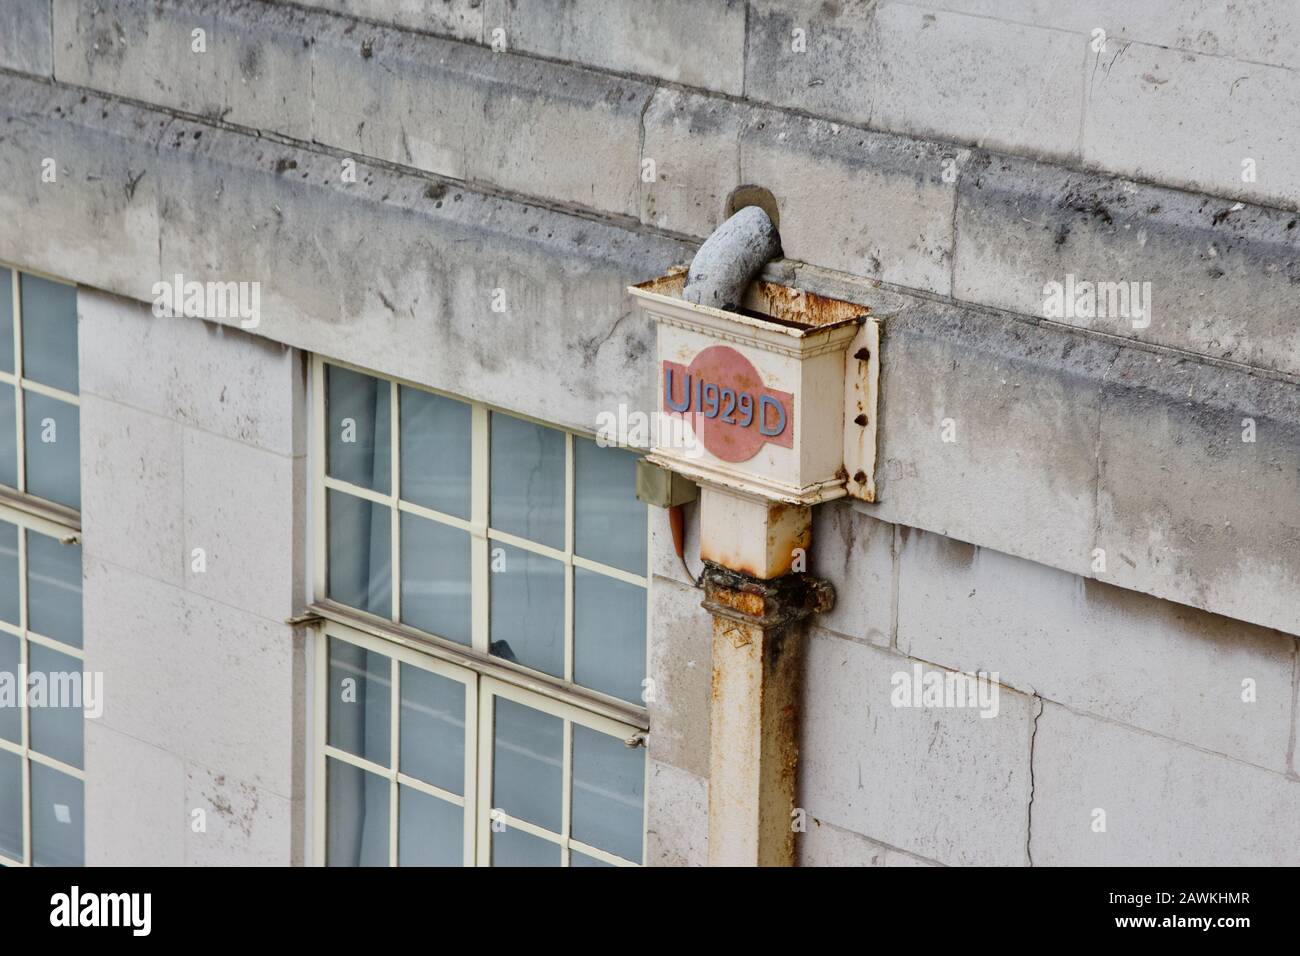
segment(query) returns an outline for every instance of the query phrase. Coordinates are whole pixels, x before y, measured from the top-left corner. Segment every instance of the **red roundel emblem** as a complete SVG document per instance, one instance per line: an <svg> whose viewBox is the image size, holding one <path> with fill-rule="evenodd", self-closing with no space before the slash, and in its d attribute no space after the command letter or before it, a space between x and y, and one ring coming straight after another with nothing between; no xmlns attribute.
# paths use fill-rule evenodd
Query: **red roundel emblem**
<svg viewBox="0 0 1300 956"><path fill-rule="evenodd" d="M702 349L688 366L665 360L662 364L663 411L688 419L707 450L724 461L741 462L750 459L768 442L787 449L793 446L793 394L765 387L758 371L746 357L731 347L718 345Z"/></svg>

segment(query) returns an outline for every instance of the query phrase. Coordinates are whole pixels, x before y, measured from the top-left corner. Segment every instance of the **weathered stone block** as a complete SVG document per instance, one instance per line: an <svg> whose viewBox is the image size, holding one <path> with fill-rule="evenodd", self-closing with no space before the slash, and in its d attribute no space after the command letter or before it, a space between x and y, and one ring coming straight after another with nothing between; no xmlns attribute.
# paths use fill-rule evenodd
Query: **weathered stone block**
<svg viewBox="0 0 1300 956"><path fill-rule="evenodd" d="M811 816L906 851L946 864L1021 865L1025 860L1030 782L1030 741L1034 701L1010 689L1000 688L998 716L985 719L977 709L895 707L891 703L893 673L912 670L914 660L814 629L808 645L800 754L800 804Z"/></svg>
<svg viewBox="0 0 1300 956"><path fill-rule="evenodd" d="M1080 715L1048 702L1039 720L1034 749L1034 788L1030 847L1034 865L1175 866L1295 866L1300 858L1300 781L1115 724ZM1100 821L1096 811L1104 811L1105 832L1095 831Z"/></svg>
<svg viewBox="0 0 1300 956"><path fill-rule="evenodd" d="M755 111L741 136L741 180L771 189L779 205L781 243L788 258L945 295L951 286L952 221L956 184L943 182L945 157L954 159L955 152L933 145L772 111Z"/></svg>
<svg viewBox="0 0 1300 956"><path fill-rule="evenodd" d="M146 5L124 0L55 0L54 35L55 73L61 81L244 126L275 131L300 139L309 139L311 129L311 37L318 21L299 10L247 0L162 0Z"/></svg>
<svg viewBox="0 0 1300 956"><path fill-rule="evenodd" d="M904 530L901 558L899 606L899 649L911 656L957 670L998 672L1000 683L1100 716L1285 773L1290 736L1295 639L1280 633L1086 579L1009 556L929 534ZM1250 679L1254 701L1243 702L1243 682Z"/></svg>
<svg viewBox="0 0 1300 956"><path fill-rule="evenodd" d="M1005 158L982 156L968 164L959 181L953 296L957 298L1121 336L1293 374L1300 372L1300 325L1295 320L1291 291L1300 279L1300 233L1294 213L1241 204ZM1065 302L1067 288L1078 293Z"/></svg>

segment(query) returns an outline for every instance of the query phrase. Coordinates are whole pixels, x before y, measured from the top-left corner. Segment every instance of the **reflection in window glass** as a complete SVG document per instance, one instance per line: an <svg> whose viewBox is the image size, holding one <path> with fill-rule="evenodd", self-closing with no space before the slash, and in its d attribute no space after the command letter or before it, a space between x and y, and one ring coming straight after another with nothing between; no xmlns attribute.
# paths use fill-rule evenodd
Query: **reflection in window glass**
<svg viewBox="0 0 1300 956"><path fill-rule="evenodd" d="M74 394L78 392L78 353L76 287L23 273L21 281L23 374L25 378Z"/></svg>
<svg viewBox="0 0 1300 956"><path fill-rule="evenodd" d="M329 643L329 723L328 744L383 766L389 765L391 751L390 738L391 714L391 661L388 657L341 640L331 639Z"/></svg>
<svg viewBox="0 0 1300 956"><path fill-rule="evenodd" d="M564 565L559 561L494 541L490 587L491 654L558 677L564 675Z"/></svg>
<svg viewBox="0 0 1300 956"><path fill-rule="evenodd" d="M79 436L79 410L78 406L24 389L24 425L27 492L74 509L80 509Z"/></svg>
<svg viewBox="0 0 1300 956"><path fill-rule="evenodd" d="M403 386L400 391L401 470L400 487L403 500L466 520L470 518L471 492L471 408L463 402Z"/></svg>
<svg viewBox="0 0 1300 956"><path fill-rule="evenodd" d="M328 807L326 865L337 867L389 866L389 782L383 778L334 758L327 758L327 803Z"/></svg>
<svg viewBox="0 0 1300 956"><path fill-rule="evenodd" d="M504 698L495 700L495 717L493 759L493 807L500 808L509 816L519 818L557 833L561 828L562 772L563 760L563 720Z"/></svg>
<svg viewBox="0 0 1300 956"><path fill-rule="evenodd" d="M399 866L461 866L464 858L464 831L463 810L458 806L408 786L399 786L399 836L398 840Z"/></svg>
<svg viewBox="0 0 1300 956"><path fill-rule="evenodd" d="M409 513L402 513L400 518L401 574L401 621L429 633L466 645L471 644L471 545L469 532Z"/></svg>
<svg viewBox="0 0 1300 956"><path fill-rule="evenodd" d="M635 497L635 455L627 450L611 447L601 447L589 439L575 439L575 552L585 558L635 574L645 575L647 565L647 507Z"/></svg>
<svg viewBox="0 0 1300 956"><path fill-rule="evenodd" d="M641 702L646 663L646 589L578 567L574 573L575 652L574 657L574 678L576 683L633 703Z"/></svg>
<svg viewBox="0 0 1300 956"><path fill-rule="evenodd" d="M331 489L327 494L328 534L329 596L340 603L387 618L391 617L391 510L386 506Z"/></svg>
<svg viewBox="0 0 1300 956"><path fill-rule="evenodd" d="M33 761L30 765L32 794L31 799L32 829L32 863L37 866L82 866L84 862L84 787L82 781Z"/></svg>
<svg viewBox="0 0 1300 956"><path fill-rule="evenodd" d="M492 528L560 550L565 547L565 437L563 432L495 412L491 419L491 446L490 519Z"/></svg>
<svg viewBox="0 0 1300 956"><path fill-rule="evenodd" d="M642 828L645 770L645 748L629 747L621 740L582 726L573 726L572 836L577 840L635 862L641 862Z"/></svg>
<svg viewBox="0 0 1300 956"><path fill-rule="evenodd" d="M327 473L332 477L385 494L389 493L391 464L390 385L386 382L342 367L328 366L326 383L327 453Z"/></svg>
<svg viewBox="0 0 1300 956"><path fill-rule="evenodd" d="M27 532L28 627L39 634L78 648L82 646L82 546L78 544L64 544L52 537L34 532Z"/></svg>

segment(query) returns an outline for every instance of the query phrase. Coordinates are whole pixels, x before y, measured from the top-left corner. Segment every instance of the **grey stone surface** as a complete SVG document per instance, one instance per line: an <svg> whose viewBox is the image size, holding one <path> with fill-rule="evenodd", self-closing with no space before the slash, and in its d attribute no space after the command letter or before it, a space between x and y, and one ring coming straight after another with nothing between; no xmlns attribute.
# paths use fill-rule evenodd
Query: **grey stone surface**
<svg viewBox="0 0 1300 956"><path fill-rule="evenodd" d="M0 4L0 68L49 77L53 70L51 0L6 0Z"/></svg>
<svg viewBox="0 0 1300 956"><path fill-rule="evenodd" d="M483 33L484 0L292 0L299 5L413 30L473 41L481 40Z"/></svg>
<svg viewBox="0 0 1300 956"><path fill-rule="evenodd" d="M937 865L920 857L874 842L856 833L813 818L807 822L807 831L796 837L796 850L799 866L855 867L932 866Z"/></svg>
<svg viewBox="0 0 1300 956"><path fill-rule="evenodd" d="M985 146L1046 157L1069 157L1078 147L1086 39L1064 32L899 3L792 4L762 0L751 11L746 67L746 95L782 106L889 131Z"/></svg>
<svg viewBox="0 0 1300 956"><path fill-rule="evenodd" d="M904 530L901 557L899 608L899 649L910 656L964 672L997 672L1002 683L1091 714L1177 739L1279 772L1286 772L1292 721L1292 684L1297 642L1289 636L1125 590L931 534ZM1252 681L1255 700L1243 702L1243 681Z"/></svg>
<svg viewBox="0 0 1300 956"><path fill-rule="evenodd" d="M739 137L746 113L739 112L731 102L672 89L661 89L656 92L643 117L642 163L654 162L653 178L647 183L643 174L639 192L641 221L655 227L701 237L707 236L723 221L727 197L740 184Z"/></svg>
<svg viewBox="0 0 1300 956"><path fill-rule="evenodd" d="M313 56L316 140L327 144L455 178L487 182L503 189L635 217L639 176L640 118L652 92L649 85L434 38L337 20L316 39Z"/></svg>
<svg viewBox="0 0 1300 956"><path fill-rule="evenodd" d="M1029 24L1091 36L1094 29L1103 29L1108 38L1134 40L1191 52L1287 66L1300 65L1300 8L1288 0L1256 0L1248 4L1162 0L1134 4L1128 0L1089 0L1083 3L1062 4L1052 0L910 0L916 5L988 17L998 21ZM1107 38L1105 48L1097 51L1107 59L1115 54L1117 43Z"/></svg>
<svg viewBox="0 0 1300 956"><path fill-rule="evenodd" d="M284 797L196 765L188 765L185 776L186 821L192 821L194 810L203 810L204 829L196 830L192 824L186 826L185 849L185 865L210 867L245 866L285 866L291 864L291 802Z"/></svg>
<svg viewBox="0 0 1300 956"><path fill-rule="evenodd" d="M804 711L802 721L798 803L810 816L916 855L947 864L1018 865L1025 863L1030 780L1029 769L1033 700L1005 687L1000 690L998 716L986 718L972 708L907 708L891 706L892 674L911 670L914 662L906 657L814 629L807 650Z"/></svg>
<svg viewBox="0 0 1300 956"><path fill-rule="evenodd" d="M700 605L703 595L702 591L656 576L651 583L651 611L649 637L649 676L654 682L655 699L648 702L651 730L648 739L648 753L654 761L672 766L701 778L709 777L709 740L712 664L712 619Z"/></svg>
<svg viewBox="0 0 1300 956"><path fill-rule="evenodd" d="M0 260L146 300L159 275L158 177L153 145L169 118L96 98L82 103L82 94L6 75L0 78L0 166L9 171L0 199Z"/></svg>
<svg viewBox="0 0 1300 956"><path fill-rule="evenodd" d="M1145 318L1061 316L1056 321L1264 368L1300 374L1300 324L1296 320L1292 291L1300 279L1300 230L1294 213L1150 186L1144 186L1021 160L981 155L970 162L959 179L953 297L1039 317L1045 316L1045 285L1068 281L1150 283L1152 309Z"/></svg>
<svg viewBox="0 0 1300 956"><path fill-rule="evenodd" d="M84 555L111 561L118 566L178 587L182 585L187 564L184 548L184 501L182 451L182 427L167 419L86 393L81 396L82 513ZM83 351L83 361L94 362Z"/></svg>
<svg viewBox="0 0 1300 956"><path fill-rule="evenodd" d="M744 0L658 0L652 4L636 0L486 0L484 42L491 43L493 28L504 28L506 47L559 60L577 62L620 72L638 74L725 93L740 94L743 88L746 6Z"/></svg>
<svg viewBox="0 0 1300 956"><path fill-rule="evenodd" d="M651 759L648 764L647 815L647 864L653 866L705 866L707 862L708 830L708 780L676 767Z"/></svg>
<svg viewBox="0 0 1300 956"><path fill-rule="evenodd" d="M104 726L180 757L186 762L224 773L287 799L292 799L293 710L305 704L293 697L291 629L87 555L84 567L84 601L94 611L86 619L86 669L105 674Z"/></svg>
<svg viewBox="0 0 1300 956"><path fill-rule="evenodd" d="M85 721L85 861L88 866L178 866L183 864L185 837L190 822L185 802L185 772L183 760L177 755L105 726L101 720ZM120 691L105 678L105 694L112 696Z"/></svg>
<svg viewBox="0 0 1300 956"><path fill-rule="evenodd" d="M305 455L305 428L294 412L306 407L303 361L291 350L271 340L228 326L188 318L154 317L148 305L83 288L79 290L81 391L162 416L176 422L283 455Z"/></svg>
<svg viewBox="0 0 1300 956"><path fill-rule="evenodd" d="M1293 69L1241 62L1214 56L1200 56L1140 43L1118 44L1114 55L1103 57L1088 82L1082 153L1083 161L1113 172L1219 195L1237 196L1295 209L1300 201L1300 167L1293 159L1293 145L1300 130L1300 75ZM1254 161L1255 181L1243 180L1244 160Z"/></svg>
<svg viewBox="0 0 1300 956"><path fill-rule="evenodd" d="M1077 714L1049 702L1039 718L1034 750L1034 792L1030 848L1035 865L1179 866L1192 865L1232 866L1296 865L1300 852L1300 781L1114 724ZM1105 811L1105 832L1094 832L1094 810Z"/></svg>
<svg viewBox="0 0 1300 956"><path fill-rule="evenodd" d="M161 0L147 5L125 0L54 0L54 66L58 80L209 117L307 140L311 129L311 36L318 22L292 7L275 7L253 0Z"/></svg>
<svg viewBox="0 0 1300 956"><path fill-rule="evenodd" d="M293 459L194 429L186 429L183 441L184 546L182 551L184 588L223 603L238 606L276 623L293 616L302 607L302 573L305 529L300 502L305 488L300 468L305 459ZM195 571L194 549L202 549L202 571Z"/></svg>
<svg viewBox="0 0 1300 956"><path fill-rule="evenodd" d="M882 352L882 422L878 442L878 504L862 506L878 518L998 549L1077 573L1086 573L1095 521L1097 420L1103 375L1115 357L1115 347L1009 319L970 313L935 303L887 317Z"/></svg>
<svg viewBox="0 0 1300 956"><path fill-rule="evenodd" d="M1096 545L1107 552L1107 572L1101 580L1296 634L1300 632L1300 547L1300 390L1290 383L1133 350L1124 350L1107 376L1100 419ZM1253 427L1254 441L1243 441Z"/></svg>
<svg viewBox="0 0 1300 956"><path fill-rule="evenodd" d="M755 110L741 136L741 181L770 188L778 203L782 244L787 258L944 295L950 290L955 183L943 182L944 158L955 158L955 150L774 111Z"/></svg>
<svg viewBox="0 0 1300 956"><path fill-rule="evenodd" d="M893 634L895 563L894 546L895 526L872 519L842 500L816 507L813 512L813 533L808 568L811 573L830 582L835 590L835 604L832 610L817 617L818 625L848 637L885 647L891 646Z"/></svg>

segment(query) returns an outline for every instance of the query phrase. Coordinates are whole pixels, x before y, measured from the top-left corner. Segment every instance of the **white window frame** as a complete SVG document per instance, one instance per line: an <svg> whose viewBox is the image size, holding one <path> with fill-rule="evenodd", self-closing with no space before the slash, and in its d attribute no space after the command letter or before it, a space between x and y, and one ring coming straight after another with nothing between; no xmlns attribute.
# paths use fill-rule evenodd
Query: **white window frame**
<svg viewBox="0 0 1300 956"><path fill-rule="evenodd" d="M325 620L317 629L315 656L314 744L313 751L314 793L318 795L314 831L314 860L319 867L327 864L328 816L328 758L336 759L389 781L389 866L397 866L399 855L399 783L464 808L463 866L490 866L494 810L491 798L493 791L494 700L503 697L563 720L562 825L560 834L496 810L495 826L517 829L561 846L561 866L570 866L570 848L614 866L633 867L640 865L574 839L571 835L572 779L572 727L577 724L625 741L634 741L641 733L639 728L440 659L387 638L376 637L338 622ZM463 795L457 795L400 771L401 709L401 666L404 662L463 684L465 688L465 758ZM389 765L385 767L328 743L329 669L329 641L332 637L390 657L390 688ZM649 772L648 759L642 785L641 861L646 860L646 793Z"/></svg>
<svg viewBox="0 0 1300 956"><path fill-rule="evenodd" d="M9 271L11 278L14 372L0 371L0 381L13 387L15 394L17 488L0 484L0 520L18 526L19 626L0 620L0 630L18 638L20 649L19 692L25 694L28 671L29 645L34 644L59 652L82 662L84 672L85 648L78 648L30 630L28 624L27 535L29 530L46 535L68 545L81 543L81 514L79 510L37 496L26 491L25 394L29 391L76 406L80 415L80 396L26 378L23 374L21 276L28 275L77 289L75 283L45 273L0 262L0 270ZM83 828L85 808L84 797L85 771L30 749L30 709L24 706L21 710L21 736L19 744L0 738L0 749L19 757L22 762L22 826L24 853L21 862L0 854L0 866L31 867L33 853L31 792L31 764L35 762L81 781L83 786Z"/></svg>
<svg viewBox="0 0 1300 956"><path fill-rule="evenodd" d="M12 298L14 372L0 371L0 382L13 386L15 393L17 488L0 484L0 502L62 523L80 532L80 510L36 496L27 491L25 436L25 394L31 392L75 406L80 417L80 396L27 378L23 375L21 276L27 275L76 289L76 285L60 278L28 269L15 267L0 262L0 270L11 272Z"/></svg>
<svg viewBox="0 0 1300 956"><path fill-rule="evenodd" d="M401 774L396 767L400 711L399 662L408 662L467 684L466 699L478 702L466 721L466 801L474 810L466 815L466 865L490 866L493 700L502 696L564 720L563 830L559 835L498 812L498 821L561 845L562 866L569 866L569 848L617 866L639 865L573 839L570 834L572 724L583 725L641 746L649 726L647 708L574 684L574 568L588 569L646 589L646 655L644 675L649 676L652 601L648 598L654 558L649 520L646 531L646 575L638 575L575 555L575 439L596 438L548 422L317 354L311 360L311 552L314 601L308 611L320 618L315 645L315 690L313 696L313 840L315 865L326 865L328 822L326 756L333 757L384 777L390 782L390 865L397 864L397 782L447 798L435 788ZM490 527L490 418L497 411L565 434L565 548L549 547ZM490 551L494 541L564 562L564 678L558 678L490 655ZM409 387L469 405L471 418L470 516L468 520L401 500L400 387ZM401 623L401 560L400 517L407 512L466 531L470 535L471 585L471 644L467 646ZM328 642L331 635L393 658L392 767L384 768L327 744ZM390 488L385 494L327 475L326 365L370 376L388 384L390 419ZM328 537L327 492L342 492L390 508L391 619L337 603L328 598ZM646 860L646 805L643 801L641 861ZM643 799L648 781L648 759Z"/></svg>
<svg viewBox="0 0 1300 956"><path fill-rule="evenodd" d="M84 672L85 650L30 630L28 626L27 540L29 530L51 537L64 544L80 544L80 532L30 512L0 504L0 520L18 526L19 625L0 620L0 631L18 638L20 657L18 683L19 693L25 693L29 668L29 647L34 644L59 652L81 662ZM38 763L81 781L84 789L85 771L31 749L30 708L24 707L20 711L21 733L19 744L0 737L0 750L16 755L22 760L22 828L24 853L21 861L0 854L0 866L31 866L33 852L31 791L31 763ZM83 789L83 826L84 822L84 793Z"/></svg>

